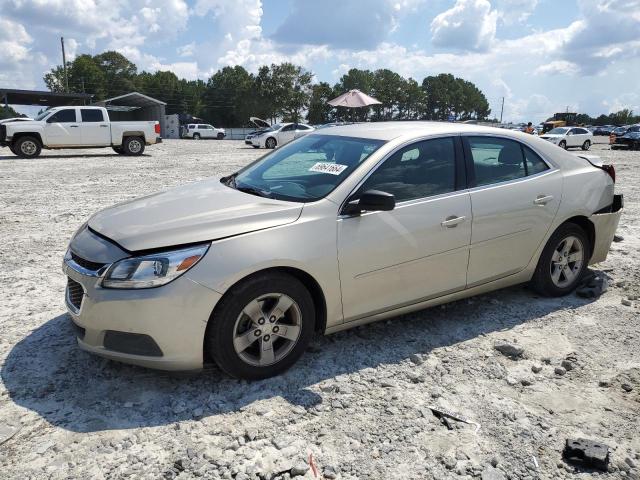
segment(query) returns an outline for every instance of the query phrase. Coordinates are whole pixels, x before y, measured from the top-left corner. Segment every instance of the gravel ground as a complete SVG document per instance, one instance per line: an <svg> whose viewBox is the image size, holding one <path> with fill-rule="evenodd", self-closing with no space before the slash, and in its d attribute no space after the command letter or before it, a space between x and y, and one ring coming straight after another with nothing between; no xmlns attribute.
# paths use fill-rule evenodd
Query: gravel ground
<svg viewBox="0 0 640 480"><path fill-rule="evenodd" d="M122 157L105 150L48 152L36 160L15 159L5 148L0 151L0 326L0 468L2 478L28 479L211 478L267 478L418 479L441 478L523 479L544 478L640 478L640 328L639 323L640 153L612 151L605 145L594 145L594 152L617 164L618 189L625 194L626 207L618 232L624 240L613 244L609 259L592 270L608 282L608 290L598 298L542 299L520 286L317 339L296 367L278 378L254 383L232 380L213 368L196 375L170 375L99 359L78 350L63 304L65 279L59 267L70 235L92 212L117 202L236 169L263 153L233 141L168 141L139 158ZM561 460L561 452L567 437L598 438L612 449L609 473L579 472ZM464 415L481 426L435 418L428 406L441 406ZM523 349L522 356L514 360L493 348L503 340Z"/></svg>

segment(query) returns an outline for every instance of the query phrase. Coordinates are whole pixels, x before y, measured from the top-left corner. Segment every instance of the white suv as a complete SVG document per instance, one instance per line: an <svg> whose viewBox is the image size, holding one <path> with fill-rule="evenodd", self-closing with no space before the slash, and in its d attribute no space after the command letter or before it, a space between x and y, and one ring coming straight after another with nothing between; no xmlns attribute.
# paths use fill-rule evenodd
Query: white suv
<svg viewBox="0 0 640 480"><path fill-rule="evenodd" d="M191 138L195 140L210 138L214 138L220 140L224 139L226 135L225 130L221 128L217 128L211 125L207 124L187 124L184 129L182 136L184 138Z"/></svg>

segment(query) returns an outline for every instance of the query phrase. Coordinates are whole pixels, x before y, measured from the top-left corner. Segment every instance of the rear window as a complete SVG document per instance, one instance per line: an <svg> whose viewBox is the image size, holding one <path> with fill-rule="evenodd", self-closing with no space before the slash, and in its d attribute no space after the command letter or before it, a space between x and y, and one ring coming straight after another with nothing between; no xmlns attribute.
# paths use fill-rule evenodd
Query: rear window
<svg viewBox="0 0 640 480"><path fill-rule="evenodd" d="M97 109L82 109L81 114L82 122L101 122L104 120L102 111Z"/></svg>

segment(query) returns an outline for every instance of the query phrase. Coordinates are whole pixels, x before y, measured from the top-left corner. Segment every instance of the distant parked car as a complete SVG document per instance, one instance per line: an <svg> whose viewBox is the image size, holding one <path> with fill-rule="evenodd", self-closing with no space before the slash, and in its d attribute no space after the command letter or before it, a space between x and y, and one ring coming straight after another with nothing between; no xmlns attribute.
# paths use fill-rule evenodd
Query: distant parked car
<svg viewBox="0 0 640 480"><path fill-rule="evenodd" d="M615 127L616 126L612 126L606 125L608 126L602 126L596 127L592 134L595 136L607 136L611 134Z"/></svg>
<svg viewBox="0 0 640 480"><path fill-rule="evenodd" d="M580 147L584 150L588 150L593 142L593 134L586 129L581 127L558 127L551 130L545 134L539 137L556 144L560 147L566 149L573 147Z"/></svg>
<svg viewBox="0 0 640 480"><path fill-rule="evenodd" d="M252 145L252 141L251 140L253 137L263 133L271 128L271 124L264 120L257 117L250 117L250 121L255 127L256 125L256 130L249 132L245 137L245 144Z"/></svg>
<svg viewBox="0 0 640 480"><path fill-rule="evenodd" d="M210 138L214 138L220 140L224 139L226 135L225 129L221 128L217 128L209 124L187 124L183 132L183 138L191 138L195 140L205 139Z"/></svg>
<svg viewBox="0 0 640 480"><path fill-rule="evenodd" d="M250 138L251 144L254 148L267 148L272 149L286 144L293 140L301 137L315 130L314 127L305 124L293 123L274 124L270 128L255 135Z"/></svg>
<svg viewBox="0 0 640 480"><path fill-rule="evenodd" d="M617 149L621 148L635 150L640 150L640 125L635 125L628 128L623 135L615 137L614 141L611 145L611 149Z"/></svg>

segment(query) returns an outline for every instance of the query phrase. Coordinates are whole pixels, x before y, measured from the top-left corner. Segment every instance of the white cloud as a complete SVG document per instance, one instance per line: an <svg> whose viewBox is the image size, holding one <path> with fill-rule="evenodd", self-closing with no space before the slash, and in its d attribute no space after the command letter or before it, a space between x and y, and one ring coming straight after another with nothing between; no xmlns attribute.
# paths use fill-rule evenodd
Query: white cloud
<svg viewBox="0 0 640 480"><path fill-rule="evenodd" d="M7 19L0 18L0 66L10 66L18 62L25 61L29 58L30 46L33 42L32 37L27 32L23 25Z"/></svg>
<svg viewBox="0 0 640 480"><path fill-rule="evenodd" d="M483 51L489 50L495 38L498 12L491 9L491 5L488 0L457 0L454 6L436 16L431 23L432 43L436 46L453 49Z"/></svg>
<svg viewBox="0 0 640 480"><path fill-rule="evenodd" d="M196 44L197 43L194 42L181 46L177 48L177 52L180 57L192 57L194 54L196 48Z"/></svg>
<svg viewBox="0 0 640 480"><path fill-rule="evenodd" d="M535 74L539 75L556 74L562 74L567 75L576 73L579 71L579 67L574 63L564 60L551 61L552 62L541 65L535 69Z"/></svg>
<svg viewBox="0 0 640 480"><path fill-rule="evenodd" d="M499 18L507 25L522 23L526 22L538 5L539 0L498 0L493 3L498 13Z"/></svg>

